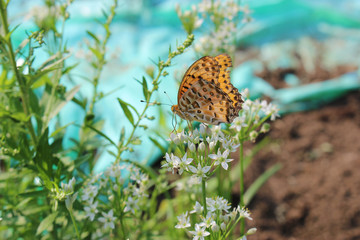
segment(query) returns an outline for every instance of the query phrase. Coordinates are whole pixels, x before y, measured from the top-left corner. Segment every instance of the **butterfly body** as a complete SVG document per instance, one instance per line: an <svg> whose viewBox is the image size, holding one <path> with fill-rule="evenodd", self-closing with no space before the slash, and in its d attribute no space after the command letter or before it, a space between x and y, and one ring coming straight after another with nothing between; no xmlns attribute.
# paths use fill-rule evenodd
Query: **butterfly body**
<svg viewBox="0 0 360 240"><path fill-rule="evenodd" d="M230 83L230 72L227 68L232 66L231 59L227 54L221 54L215 57L205 56L195 62L186 72L181 83L178 94L178 105L173 105L171 109L173 112L182 118L189 121L197 121L210 124L230 123L237 117L240 110L242 101L241 96L237 89Z"/></svg>

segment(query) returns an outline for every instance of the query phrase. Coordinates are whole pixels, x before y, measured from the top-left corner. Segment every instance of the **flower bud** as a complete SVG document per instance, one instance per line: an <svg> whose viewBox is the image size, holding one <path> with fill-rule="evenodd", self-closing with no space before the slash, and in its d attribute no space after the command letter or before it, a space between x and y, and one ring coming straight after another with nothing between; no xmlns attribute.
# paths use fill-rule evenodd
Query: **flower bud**
<svg viewBox="0 0 360 240"><path fill-rule="evenodd" d="M269 131L270 129L270 124L266 123L264 123L261 128L260 131L260 132L265 133Z"/></svg>
<svg viewBox="0 0 360 240"><path fill-rule="evenodd" d="M256 139L258 135L258 131L257 133L254 129L254 131L250 132L249 136L251 141L254 142L255 142Z"/></svg>
<svg viewBox="0 0 360 240"><path fill-rule="evenodd" d="M257 229L256 228L252 228L248 230L246 234L247 235L251 235L255 233L256 233Z"/></svg>
<svg viewBox="0 0 360 240"><path fill-rule="evenodd" d="M202 142L201 142L198 147L198 149L200 152L204 152L205 150L205 144Z"/></svg>

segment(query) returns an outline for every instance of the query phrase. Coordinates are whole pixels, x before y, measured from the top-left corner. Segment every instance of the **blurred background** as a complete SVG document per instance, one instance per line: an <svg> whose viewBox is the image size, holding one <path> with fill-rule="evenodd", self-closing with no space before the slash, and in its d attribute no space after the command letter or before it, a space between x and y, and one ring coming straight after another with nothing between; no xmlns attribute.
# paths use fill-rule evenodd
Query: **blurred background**
<svg viewBox="0 0 360 240"><path fill-rule="evenodd" d="M255 159L248 172L247 181L254 179L272 164L280 161L284 167L261 190L250 207L253 212L254 224L260 231L250 239L360 239L360 178L356 171L360 166L360 76L360 0L337 1L333 0L264 0L260 1L239 1L250 18L236 29L235 46L232 53L233 59L232 82L238 89L249 88L251 97L268 99L279 106L282 118L275 122L267 139L268 143ZM103 132L114 140L118 138L121 127L127 124L124 114L117 102L116 97L120 97L136 107L141 107L143 98L135 79L140 79L153 64L152 60L167 57L169 46L183 41L187 35L183 28L176 9L177 4L183 11L189 10L197 1L171 0L135 0L131 1L119 1L115 22L111 27L112 35L108 43L108 62L100 80L100 91L110 94L95 105L95 113L105 119ZM70 5L70 18L66 23L65 38L72 53L69 61L80 65L73 71L71 79L64 79L63 84L69 88L81 84L80 95L91 98L92 88L82 77L89 69L85 48L87 28L96 33L101 39L101 28L94 23L94 19L102 19L102 10L110 5L111 1L79 0ZM135 150L131 158L150 165L161 157L160 150L148 139L149 135L158 139L159 143L166 147L166 139L172 130L171 120L173 116L167 104L150 109L157 120L149 122L150 130L139 134L148 147ZM174 60L168 76L163 79L156 97L158 101L171 105L176 104L178 85L186 68L199 57L196 47L202 44L201 39L210 26L203 24L195 32L195 43L193 48ZM36 29L34 22L45 18L50 14L43 1L13 0L10 5L9 17L13 25L20 24L13 36L16 46L20 43L26 33ZM76 104L70 102L60 114L61 125L84 117ZM95 168L100 171L110 164L113 158L104 151ZM78 137L78 128L70 125L65 146L71 146L70 138ZM40 52L36 61L43 62L49 56ZM163 93L165 89L170 98Z"/></svg>

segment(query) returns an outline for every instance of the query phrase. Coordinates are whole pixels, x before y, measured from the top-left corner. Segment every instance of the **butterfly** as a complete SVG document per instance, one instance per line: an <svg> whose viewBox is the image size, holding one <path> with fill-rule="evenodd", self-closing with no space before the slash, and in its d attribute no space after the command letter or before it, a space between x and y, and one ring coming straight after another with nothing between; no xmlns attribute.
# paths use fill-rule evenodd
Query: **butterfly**
<svg viewBox="0 0 360 240"><path fill-rule="evenodd" d="M238 89L233 86L230 81L230 70L227 68L232 67L232 61L230 56L226 54L220 54L215 57L205 56L193 63L186 72L180 85L177 98L178 104L171 107L171 110L180 117L188 121L197 121L209 124L231 123L239 114L243 102Z"/></svg>

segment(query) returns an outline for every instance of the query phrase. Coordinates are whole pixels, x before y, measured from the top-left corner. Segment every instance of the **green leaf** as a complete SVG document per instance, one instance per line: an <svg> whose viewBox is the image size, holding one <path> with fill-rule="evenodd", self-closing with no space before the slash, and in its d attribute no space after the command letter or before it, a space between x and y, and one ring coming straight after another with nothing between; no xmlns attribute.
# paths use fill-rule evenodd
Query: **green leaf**
<svg viewBox="0 0 360 240"><path fill-rule="evenodd" d="M98 38L97 39L96 35L89 31L86 31L87 34L94 40L96 40L94 41L98 44L100 44L100 42Z"/></svg>
<svg viewBox="0 0 360 240"><path fill-rule="evenodd" d="M143 94L146 101L147 103L148 101L149 95L147 82L144 76L143 79L142 83L143 89Z"/></svg>
<svg viewBox="0 0 360 240"><path fill-rule="evenodd" d="M53 104L54 105L45 109L50 109L47 111L52 111L49 113L44 113L44 116L48 116L48 118L44 120L44 124L43 127L47 127L50 120L57 115L64 106L71 100L72 100L75 95L79 90L80 89L80 85L78 85L69 91L65 93L65 100L59 99ZM50 103L51 103L51 101L47 102Z"/></svg>
<svg viewBox="0 0 360 240"><path fill-rule="evenodd" d="M44 71L49 70L53 71L53 70L61 68L63 66L56 66L63 62L72 55L70 55L70 54L59 59L56 59L61 56L60 53L57 53L49 58L39 67L39 71Z"/></svg>
<svg viewBox="0 0 360 240"><path fill-rule="evenodd" d="M58 134L63 130L69 126L75 123L76 122L71 122L61 127L56 129L55 131L51 133L50 138L54 137Z"/></svg>
<svg viewBox="0 0 360 240"><path fill-rule="evenodd" d="M37 229L36 234L37 235L38 235L49 228L53 223L58 214L58 212L55 212L49 215L44 219L42 220Z"/></svg>
<svg viewBox="0 0 360 240"><path fill-rule="evenodd" d="M18 113L13 113L8 116L11 117L11 118L22 122L27 122L30 118L30 114L28 117L25 113L21 112L16 112Z"/></svg>
<svg viewBox="0 0 360 240"><path fill-rule="evenodd" d="M99 50L95 49L96 48L89 47L89 50L95 55L98 60L101 60L103 57Z"/></svg>
<svg viewBox="0 0 360 240"><path fill-rule="evenodd" d="M113 145L117 148L117 146L115 142L114 142L106 135L99 130L90 125L86 125L86 127L91 129L106 139Z"/></svg>
<svg viewBox="0 0 360 240"><path fill-rule="evenodd" d="M119 98L117 98L125 114L125 115L132 125L134 126L134 119L131 112L130 111L128 107L128 106L132 106L130 105Z"/></svg>
<svg viewBox="0 0 360 240"><path fill-rule="evenodd" d="M262 185L266 183L269 178L273 175L279 170L281 169L282 165L279 163L277 163L267 170L253 182L247 190L244 195L244 202L245 206L249 204L252 199L258 191L262 186Z"/></svg>
<svg viewBox="0 0 360 240"><path fill-rule="evenodd" d="M92 155L93 154L87 154L82 156L81 156L76 159L75 159L74 163L75 161L75 165L76 169L78 167L85 162L91 161Z"/></svg>
<svg viewBox="0 0 360 240"><path fill-rule="evenodd" d="M165 154L167 151L166 150L158 141L151 137L148 138L160 149L163 154Z"/></svg>
<svg viewBox="0 0 360 240"><path fill-rule="evenodd" d="M47 195L48 193L48 191L44 189L45 190L26 191L28 192L25 192L21 193L17 196L24 198L29 197L42 197Z"/></svg>
<svg viewBox="0 0 360 240"><path fill-rule="evenodd" d="M80 100L75 97L71 100L78 105L84 110L86 110L87 103L87 99L86 98L82 100Z"/></svg>

